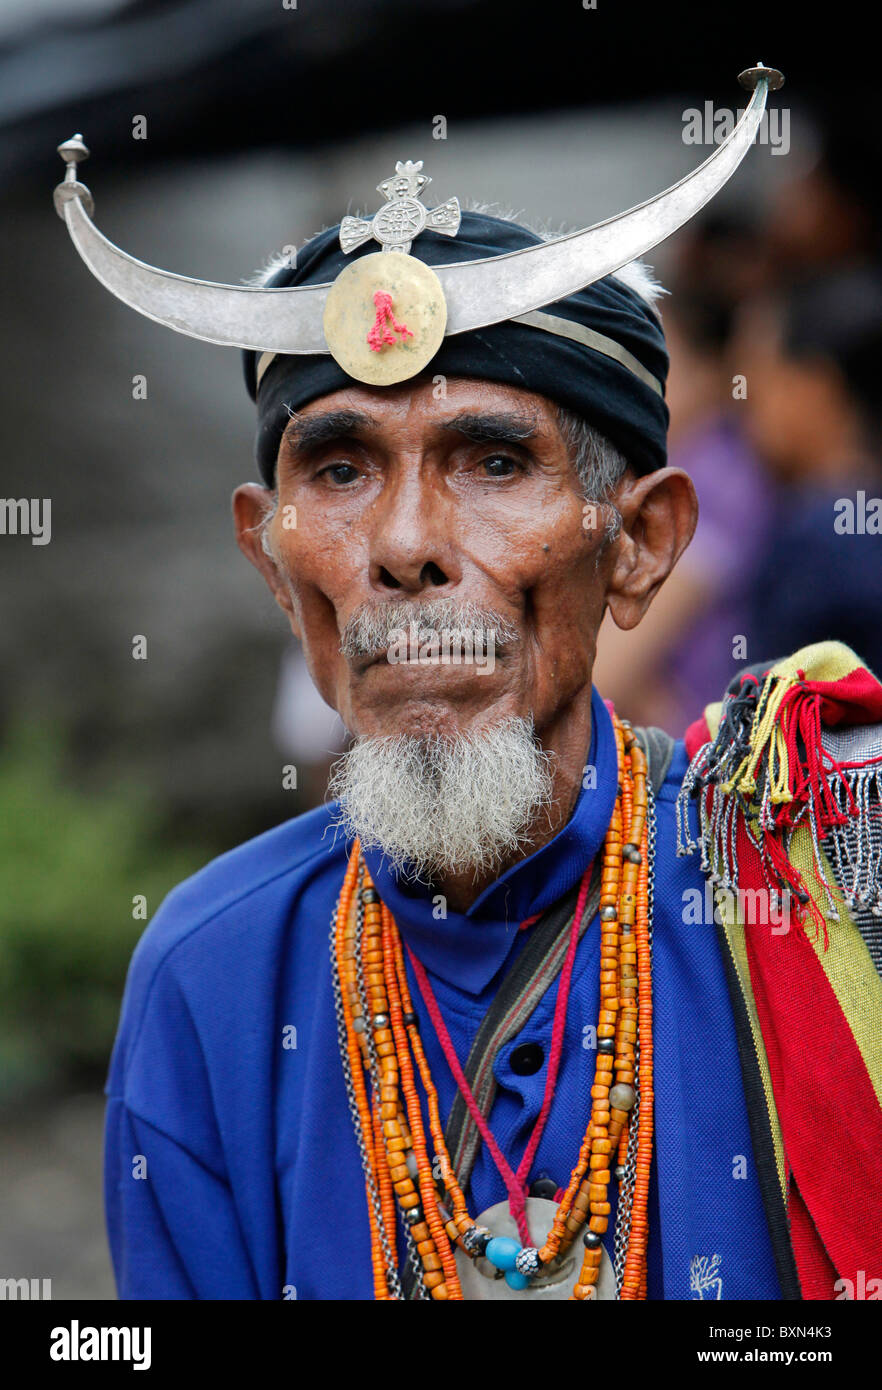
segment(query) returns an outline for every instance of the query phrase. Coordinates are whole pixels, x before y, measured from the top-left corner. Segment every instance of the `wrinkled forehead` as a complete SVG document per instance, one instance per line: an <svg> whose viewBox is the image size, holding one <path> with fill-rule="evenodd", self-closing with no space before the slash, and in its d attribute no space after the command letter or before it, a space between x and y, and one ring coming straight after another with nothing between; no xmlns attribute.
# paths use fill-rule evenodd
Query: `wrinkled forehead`
<svg viewBox="0 0 882 1390"><path fill-rule="evenodd" d="M436 448L464 443L511 446L566 458L568 452L562 429L562 409L546 397L516 387L475 378L450 378L441 392L428 374L422 379L393 388L373 388L356 383L313 399L299 411L291 412L279 445L279 454L310 452L348 440L386 450Z"/></svg>
<svg viewBox="0 0 882 1390"><path fill-rule="evenodd" d="M355 382L318 396L303 405L299 411L289 411L289 419L293 421L344 409L358 410L370 415L379 422L399 418L407 414L429 422L463 411L482 411L492 407L534 418L538 422L557 421L561 408L546 396L523 388L478 377L452 376L439 381L427 372L411 381L390 387L374 387Z"/></svg>

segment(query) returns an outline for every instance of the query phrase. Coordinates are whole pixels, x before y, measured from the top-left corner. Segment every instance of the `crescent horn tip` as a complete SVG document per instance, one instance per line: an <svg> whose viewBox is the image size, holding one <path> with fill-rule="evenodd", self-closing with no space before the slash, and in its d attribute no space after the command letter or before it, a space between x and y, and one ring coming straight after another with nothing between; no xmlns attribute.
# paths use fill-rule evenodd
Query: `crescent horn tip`
<svg viewBox="0 0 882 1390"><path fill-rule="evenodd" d="M89 158L90 152L84 141L81 133L77 133L57 146L57 151L66 164L77 163Z"/></svg>
<svg viewBox="0 0 882 1390"><path fill-rule="evenodd" d="M89 157L90 151L84 142L82 134L78 133L57 146L57 151L65 164L65 173L63 181L56 186L52 197L57 214L64 220L64 205L74 198L80 198L87 213L91 216L94 210L94 203L89 189L77 179L77 165Z"/></svg>
<svg viewBox="0 0 882 1390"><path fill-rule="evenodd" d="M767 90L771 92L779 89L784 85L785 79L783 73L778 69L766 67L760 60L754 67L743 70L738 76L738 82L748 90L753 91L764 77L767 81Z"/></svg>

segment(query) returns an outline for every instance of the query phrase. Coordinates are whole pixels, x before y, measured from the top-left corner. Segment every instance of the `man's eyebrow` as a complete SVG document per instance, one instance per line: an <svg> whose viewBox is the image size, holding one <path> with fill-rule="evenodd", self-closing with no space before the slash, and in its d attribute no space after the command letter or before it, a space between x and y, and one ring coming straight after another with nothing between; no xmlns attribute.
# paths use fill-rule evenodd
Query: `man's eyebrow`
<svg viewBox="0 0 882 1390"><path fill-rule="evenodd" d="M317 449L330 442L356 434L376 423L373 417L366 413L350 409L342 409L306 416L293 413L290 423L286 426L283 437L288 445L295 450L309 451Z"/></svg>
<svg viewBox="0 0 882 1390"><path fill-rule="evenodd" d="M463 412L441 425L443 429L458 432L475 443L494 442L516 443L530 438L536 433L537 423L534 416L512 412L477 413L479 412Z"/></svg>

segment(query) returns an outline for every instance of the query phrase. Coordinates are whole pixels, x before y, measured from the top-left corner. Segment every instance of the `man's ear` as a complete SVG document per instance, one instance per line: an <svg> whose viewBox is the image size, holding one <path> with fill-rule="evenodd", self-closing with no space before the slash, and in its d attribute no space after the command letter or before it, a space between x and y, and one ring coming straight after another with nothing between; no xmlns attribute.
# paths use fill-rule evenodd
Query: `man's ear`
<svg viewBox="0 0 882 1390"><path fill-rule="evenodd" d="M682 469L668 467L638 478L628 476L613 499L622 517L622 530L613 544L616 552L607 592L607 602L615 623L623 630L634 628L641 620L659 589L691 540L698 519L698 502L692 481Z"/></svg>
<svg viewBox="0 0 882 1390"><path fill-rule="evenodd" d="M262 575L277 602L286 614L294 628L293 605L288 585L274 557L263 548L264 529L263 524L273 507L274 495L270 490L257 484L250 483L241 485L233 493L232 506L237 542L241 551Z"/></svg>

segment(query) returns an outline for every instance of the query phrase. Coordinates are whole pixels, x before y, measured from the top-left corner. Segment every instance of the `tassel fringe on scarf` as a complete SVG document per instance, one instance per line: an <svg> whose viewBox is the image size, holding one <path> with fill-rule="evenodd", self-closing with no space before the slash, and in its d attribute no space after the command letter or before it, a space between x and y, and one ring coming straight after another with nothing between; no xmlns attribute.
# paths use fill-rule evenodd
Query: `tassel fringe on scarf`
<svg viewBox="0 0 882 1390"><path fill-rule="evenodd" d="M728 949L744 960L738 984L752 1027L747 1066L761 1075L768 1132L776 1137L776 1169L785 1229L803 1299L855 1298L868 1274L882 1275L882 982L877 966L882 901L882 685L844 645L825 643L805 648L786 660L745 670L732 682L722 703L710 707L685 735L690 764L678 802L678 852L700 852L702 867L716 887L718 902L733 893L720 914ZM784 918L750 920L747 895L796 908ZM697 840L688 828L692 798L698 801Z"/></svg>
<svg viewBox="0 0 882 1390"><path fill-rule="evenodd" d="M703 719L688 731L687 746L692 758L677 804L678 854L690 854L700 849L702 869L717 887L737 893L739 884L736 826L742 825L758 851L773 909L789 896L800 924L809 921L826 936L826 917L838 918L835 889L825 870L822 846L828 851L839 886L849 907L863 906L882 917L882 737L877 727L855 725L855 717L882 721L882 687L843 645L827 643L807 648L759 676L751 669L737 677L721 705L709 706ZM789 856L793 835L802 822L810 826L814 880L807 883ZM699 826L697 842L689 833L688 803L698 796ZM837 721L854 725L846 733L834 732L824 724ZM850 669L844 676L833 678L847 665Z"/></svg>

